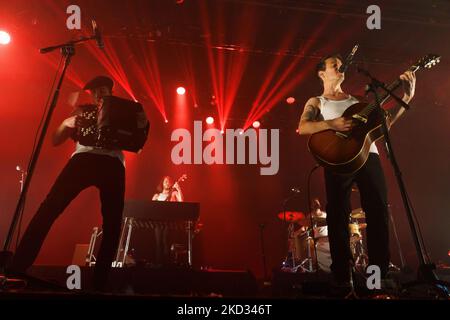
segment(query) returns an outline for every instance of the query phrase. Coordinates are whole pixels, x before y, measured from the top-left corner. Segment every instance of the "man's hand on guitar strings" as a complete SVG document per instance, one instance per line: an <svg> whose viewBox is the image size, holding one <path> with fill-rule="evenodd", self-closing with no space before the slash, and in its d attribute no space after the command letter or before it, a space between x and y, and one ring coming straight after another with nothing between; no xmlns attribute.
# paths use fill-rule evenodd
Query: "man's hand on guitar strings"
<svg viewBox="0 0 450 320"><path fill-rule="evenodd" d="M337 131L341 131L345 132L346 131L350 131L356 124L354 120L343 117L339 117L331 120L327 120L327 122L331 129Z"/></svg>

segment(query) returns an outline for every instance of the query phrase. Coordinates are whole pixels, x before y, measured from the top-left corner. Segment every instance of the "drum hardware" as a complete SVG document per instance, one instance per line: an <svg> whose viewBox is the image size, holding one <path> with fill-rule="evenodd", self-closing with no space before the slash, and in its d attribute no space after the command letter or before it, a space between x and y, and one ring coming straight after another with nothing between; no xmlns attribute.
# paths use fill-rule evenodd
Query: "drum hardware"
<svg viewBox="0 0 450 320"><path fill-rule="evenodd" d="M366 271L364 265L368 266L368 260L367 256L364 252L364 247L363 245L361 232L356 231L366 229L367 223L358 223L356 219L365 219L366 215L362 208L358 208L351 211L350 217L354 220L349 225L351 237L351 243L352 251L356 256L356 260L359 261L356 265L359 270ZM400 260L402 267L405 265L403 256L400 245L394 220L390 211L390 205L388 205L389 211L389 220L398 249L399 253ZM402 269L390 262L389 265L389 270L395 271L399 271Z"/></svg>
<svg viewBox="0 0 450 320"><path fill-rule="evenodd" d="M299 263L292 271L298 272L300 268L300 272L309 273L315 272L315 260L314 253L315 241L311 235L312 229L308 228L301 236L305 239L298 239L301 241L294 241L295 247L296 252L300 259L303 258L299 255L306 252L306 257L302 260Z"/></svg>
<svg viewBox="0 0 450 320"><path fill-rule="evenodd" d="M350 249L355 262L354 263L354 270L364 273L368 265L368 256L364 246L362 230L363 230L367 227L367 223L359 223L357 219L361 219L365 218L365 213L360 208L353 210L350 214L349 226L350 242Z"/></svg>
<svg viewBox="0 0 450 320"><path fill-rule="evenodd" d="M362 208L358 208L353 210L352 211L350 214L351 218L354 219L365 219L365 213Z"/></svg>
<svg viewBox="0 0 450 320"><path fill-rule="evenodd" d="M282 212L278 214L278 218L290 222L288 226L288 253L282 264L282 270L292 272L302 272L309 273L316 272L317 258L316 247L318 244L316 240L326 238L327 234L326 219L326 215L324 212L322 216L312 215L307 217L303 212ZM301 227L296 229L296 225Z"/></svg>
<svg viewBox="0 0 450 320"><path fill-rule="evenodd" d="M356 265L352 265L350 262L349 269L349 274L350 288L350 292L346 295L344 299L359 299L359 297L356 292L355 289L354 281L353 272L356 271Z"/></svg>

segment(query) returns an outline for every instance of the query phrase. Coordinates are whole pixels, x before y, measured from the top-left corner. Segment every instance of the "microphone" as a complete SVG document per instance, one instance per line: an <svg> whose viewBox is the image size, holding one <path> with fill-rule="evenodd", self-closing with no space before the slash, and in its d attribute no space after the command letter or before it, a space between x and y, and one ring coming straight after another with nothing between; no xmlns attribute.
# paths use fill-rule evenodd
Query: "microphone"
<svg viewBox="0 0 450 320"><path fill-rule="evenodd" d="M353 60L355 54L358 49L359 45L357 43L353 48L351 52L347 57L343 63L340 67L338 71L341 73L347 72L346 71L348 67L349 67Z"/></svg>
<svg viewBox="0 0 450 320"><path fill-rule="evenodd" d="M101 49L105 48L104 47L104 44L102 36L98 27L95 20L91 20L93 32L93 37L96 41L97 47Z"/></svg>

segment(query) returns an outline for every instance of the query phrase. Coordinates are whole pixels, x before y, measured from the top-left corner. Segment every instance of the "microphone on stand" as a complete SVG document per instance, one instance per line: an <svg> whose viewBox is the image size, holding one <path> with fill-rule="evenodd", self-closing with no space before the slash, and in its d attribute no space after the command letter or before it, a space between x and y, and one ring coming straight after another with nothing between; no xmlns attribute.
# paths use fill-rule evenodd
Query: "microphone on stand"
<svg viewBox="0 0 450 320"><path fill-rule="evenodd" d="M352 64L353 60L355 54L358 49L359 45L357 43L353 48L351 52L347 57L343 63L340 67L338 71L341 73L342 73L346 72L347 68Z"/></svg>
<svg viewBox="0 0 450 320"><path fill-rule="evenodd" d="M96 41L97 47L101 49L104 49L104 44L102 36L100 31L97 25L95 20L91 20L93 32L93 37Z"/></svg>

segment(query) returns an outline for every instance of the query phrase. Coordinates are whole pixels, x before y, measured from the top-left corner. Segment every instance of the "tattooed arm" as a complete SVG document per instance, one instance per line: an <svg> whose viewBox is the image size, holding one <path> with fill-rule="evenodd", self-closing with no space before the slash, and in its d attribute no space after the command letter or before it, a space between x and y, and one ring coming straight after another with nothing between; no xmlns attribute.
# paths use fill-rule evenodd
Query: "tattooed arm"
<svg viewBox="0 0 450 320"><path fill-rule="evenodd" d="M298 133L301 135L309 135L318 132L331 129L337 131L346 131L350 130L353 124L352 120L345 119L344 117L341 117L330 120L324 120L320 112L320 102L318 98L314 97L309 99L305 105L304 110L301 117L298 128Z"/></svg>

